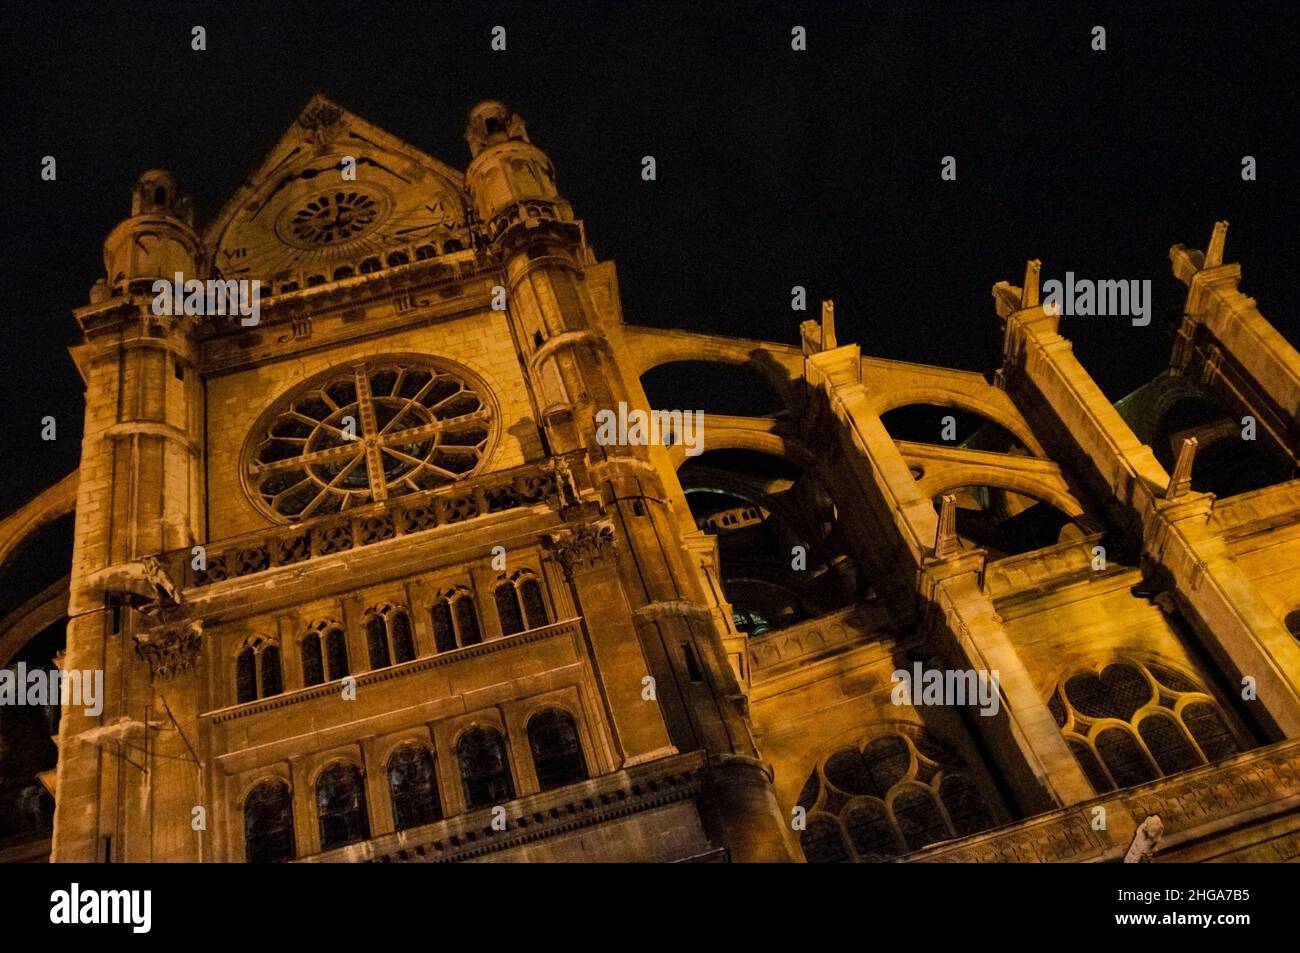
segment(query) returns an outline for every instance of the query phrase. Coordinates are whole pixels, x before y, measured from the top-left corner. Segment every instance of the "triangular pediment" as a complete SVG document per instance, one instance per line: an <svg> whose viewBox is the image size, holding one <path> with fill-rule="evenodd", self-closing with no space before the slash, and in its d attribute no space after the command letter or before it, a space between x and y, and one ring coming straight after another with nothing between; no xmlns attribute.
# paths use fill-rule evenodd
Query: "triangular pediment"
<svg viewBox="0 0 1300 953"><path fill-rule="evenodd" d="M463 174L351 113L321 95L316 95L205 231L204 240L216 274L229 278L257 278L277 289L286 284L304 287L351 272L373 270L376 261L385 266L470 246Z"/></svg>

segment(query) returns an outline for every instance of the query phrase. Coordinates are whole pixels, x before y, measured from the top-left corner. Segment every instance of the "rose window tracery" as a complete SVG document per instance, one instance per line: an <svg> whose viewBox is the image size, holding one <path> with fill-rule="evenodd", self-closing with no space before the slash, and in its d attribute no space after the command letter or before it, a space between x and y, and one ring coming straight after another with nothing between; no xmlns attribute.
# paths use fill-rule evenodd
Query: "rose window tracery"
<svg viewBox="0 0 1300 953"><path fill-rule="evenodd" d="M248 455L247 476L250 493L267 510L278 518L301 519L316 517L415 492L438 488L473 473L483 463L496 423L484 388L463 371L416 358L372 359L318 378L282 399L257 430Z"/></svg>

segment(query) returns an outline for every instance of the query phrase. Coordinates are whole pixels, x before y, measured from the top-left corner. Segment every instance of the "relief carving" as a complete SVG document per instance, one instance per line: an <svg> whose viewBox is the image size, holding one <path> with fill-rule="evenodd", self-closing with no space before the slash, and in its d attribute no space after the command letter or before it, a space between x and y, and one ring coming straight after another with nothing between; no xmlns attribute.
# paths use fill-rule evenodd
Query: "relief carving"
<svg viewBox="0 0 1300 953"><path fill-rule="evenodd" d="M134 637L136 653L149 664L151 680L155 681L180 675L192 669L197 662L202 642L202 620L196 620L169 625L160 626Z"/></svg>

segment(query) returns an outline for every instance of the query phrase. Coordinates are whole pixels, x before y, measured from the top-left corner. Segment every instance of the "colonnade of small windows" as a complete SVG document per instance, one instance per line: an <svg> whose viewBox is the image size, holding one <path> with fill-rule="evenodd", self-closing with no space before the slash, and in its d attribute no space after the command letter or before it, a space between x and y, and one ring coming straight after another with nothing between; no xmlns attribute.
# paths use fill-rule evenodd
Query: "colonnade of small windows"
<svg viewBox="0 0 1300 953"><path fill-rule="evenodd" d="M433 638L433 651L440 654L482 643L484 636L475 595L467 586L459 585L437 591L427 610ZM414 660L418 656L411 612L406 606L383 603L369 608L362 616L370 671ZM509 636L547 625L552 621L539 575L530 569L522 569L507 577L503 575L492 587L492 596L502 635ZM347 635L343 624L334 619L314 621L297 640L303 688L322 684L352 675ZM284 691L281 650L277 639L256 637L245 642L235 657L235 703L241 704L277 695Z"/></svg>

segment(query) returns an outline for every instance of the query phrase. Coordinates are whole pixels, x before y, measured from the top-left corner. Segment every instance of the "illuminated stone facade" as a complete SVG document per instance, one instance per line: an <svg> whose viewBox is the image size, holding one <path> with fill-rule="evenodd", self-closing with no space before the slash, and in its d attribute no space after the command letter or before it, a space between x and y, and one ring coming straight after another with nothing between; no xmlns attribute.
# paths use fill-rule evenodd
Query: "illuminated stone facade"
<svg viewBox="0 0 1300 953"><path fill-rule="evenodd" d="M1207 252L1175 246L1173 271L1190 289L1169 372L1113 407L1079 363L1039 295L1037 261L1019 286L992 289L1005 343L1002 365L988 375L875 359L836 339L833 307L790 331L798 346L624 324L614 264L600 261L519 116L490 101L470 113L468 169L450 168L318 96L201 234L170 173L146 172L105 248L106 275L76 315L85 338L72 352L87 388L81 469L0 523L0 562L20 566L23 544L76 511L71 571L0 618L0 665L67 623L62 668L105 671L103 714L65 705L57 730L57 768L12 759L0 859L488 861L1120 860L1147 815L1164 823L1155 859L1293 859L1300 854L1300 479L1300 358L1238 289L1240 266L1223 263L1226 223L1216 227ZM596 439L600 410L651 410L643 380L684 361L753 380L755 416L706 412L702 456L680 440L618 446ZM259 321L156 314L152 283L175 276L261 282ZM997 673L997 703L987 715L971 705L897 703L894 670Z"/></svg>

